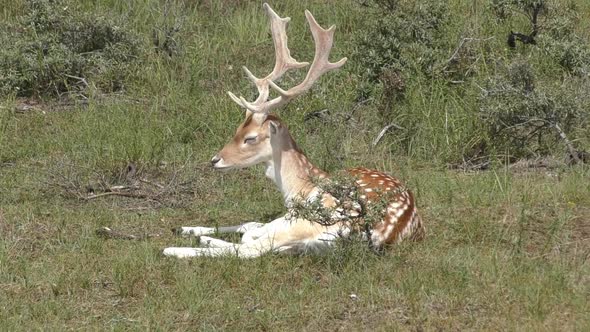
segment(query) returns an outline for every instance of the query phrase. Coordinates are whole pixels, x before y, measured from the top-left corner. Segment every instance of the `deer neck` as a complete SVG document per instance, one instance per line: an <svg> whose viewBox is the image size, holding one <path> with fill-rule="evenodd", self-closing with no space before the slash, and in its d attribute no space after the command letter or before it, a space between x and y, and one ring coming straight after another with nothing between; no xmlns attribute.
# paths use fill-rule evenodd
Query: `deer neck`
<svg viewBox="0 0 590 332"><path fill-rule="evenodd" d="M266 165L266 176L274 182L283 195L286 204L288 205L294 200L311 200L319 191L312 178L325 178L329 175L320 169L313 165L305 155L299 148L294 140L288 135L281 143L279 148L273 146L273 158Z"/></svg>

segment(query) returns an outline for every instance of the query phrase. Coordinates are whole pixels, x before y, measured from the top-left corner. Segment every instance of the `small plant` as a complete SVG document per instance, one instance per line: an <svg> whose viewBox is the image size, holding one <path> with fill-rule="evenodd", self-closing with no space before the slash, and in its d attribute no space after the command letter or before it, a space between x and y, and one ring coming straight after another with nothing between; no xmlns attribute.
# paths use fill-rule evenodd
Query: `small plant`
<svg viewBox="0 0 590 332"><path fill-rule="evenodd" d="M165 54L169 57L176 55L180 52L180 48L177 36L181 29L183 22L182 8L175 6L168 0L164 3L164 12L162 17L162 21L155 25L152 29L152 42L157 53ZM171 16L174 19L170 19Z"/></svg>
<svg viewBox="0 0 590 332"><path fill-rule="evenodd" d="M345 241L359 241L363 238L370 238L372 226L383 220L388 204L393 201L395 196L399 195L407 190L404 186L396 190L385 192L377 192L379 200L368 202L363 196L363 191L358 188L355 184L355 178L347 174L339 174L328 179L323 179L315 178L314 183L321 189L320 198L309 202L298 200L294 202L290 209L290 218L302 218L324 226L331 226L339 222L349 225L354 232L356 236L348 236ZM325 194L329 195L335 199L335 206L329 207L324 206L321 197Z"/></svg>

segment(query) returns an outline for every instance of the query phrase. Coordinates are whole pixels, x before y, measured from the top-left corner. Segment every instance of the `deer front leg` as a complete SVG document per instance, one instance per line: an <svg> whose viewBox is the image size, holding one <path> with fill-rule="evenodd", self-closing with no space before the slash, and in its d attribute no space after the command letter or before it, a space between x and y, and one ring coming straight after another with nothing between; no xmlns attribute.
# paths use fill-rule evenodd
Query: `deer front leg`
<svg viewBox="0 0 590 332"><path fill-rule="evenodd" d="M196 237L206 235L212 235L216 233L239 233L243 234L250 230L258 228L264 226L264 223L253 222L250 222L235 226L213 227L199 227L201 226L193 227L181 227L173 229L174 233L185 236L194 236Z"/></svg>
<svg viewBox="0 0 590 332"><path fill-rule="evenodd" d="M200 242L201 246L205 247L214 248L223 248L232 247L236 244L229 242L223 240L210 237L206 236L201 236L200 238Z"/></svg>
<svg viewBox="0 0 590 332"><path fill-rule="evenodd" d="M233 248L201 248L179 247L170 247L164 249L163 254L166 256L180 258L205 257L209 257L232 256L236 255L236 250Z"/></svg>
<svg viewBox="0 0 590 332"><path fill-rule="evenodd" d="M243 244L230 244L229 246L209 248L170 247L163 250L163 254L166 256L181 258L202 257L227 257L236 256L239 258L255 258L273 250L272 242L269 238L257 240L251 243Z"/></svg>
<svg viewBox="0 0 590 332"><path fill-rule="evenodd" d="M274 235L278 229L284 228L288 228L291 223L282 217L272 221L272 222L265 224L252 222L238 226L233 226L221 228L219 230L231 231L241 233L243 234L240 243L243 244L254 243L258 240L267 237L272 234ZM206 236L201 236L200 240L200 244L205 247L228 247L234 245L234 243L221 240Z"/></svg>

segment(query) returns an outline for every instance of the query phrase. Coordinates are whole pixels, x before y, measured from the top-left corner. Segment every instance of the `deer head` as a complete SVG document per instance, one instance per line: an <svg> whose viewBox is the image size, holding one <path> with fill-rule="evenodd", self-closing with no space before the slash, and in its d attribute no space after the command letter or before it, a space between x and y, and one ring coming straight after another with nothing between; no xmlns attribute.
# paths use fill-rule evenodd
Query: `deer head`
<svg viewBox="0 0 590 332"><path fill-rule="evenodd" d="M299 62L292 57L288 48L286 29L290 17L280 18L266 2L263 7L270 19L270 24L275 51L275 66L270 74L263 78L257 78L246 67L242 67L250 80L257 86L258 96L254 102L248 102L242 96L238 97L232 93L228 92L231 99L246 110L245 119L237 129L235 135L211 161L212 166L216 169L223 170L248 167L260 163L271 163L273 156L273 147L292 144L296 147L284 123L276 116L270 113L310 89L320 76L328 71L339 68L347 61L346 57L335 63L330 63L328 59L332 45L335 26L325 30L318 24L310 12L306 10L305 14L315 43L315 54L313 62L304 80L300 84L285 91L274 83L289 70L301 68L310 65L306 62ZM269 94L271 88L278 93L278 97L269 100ZM274 141L271 145L271 136Z"/></svg>

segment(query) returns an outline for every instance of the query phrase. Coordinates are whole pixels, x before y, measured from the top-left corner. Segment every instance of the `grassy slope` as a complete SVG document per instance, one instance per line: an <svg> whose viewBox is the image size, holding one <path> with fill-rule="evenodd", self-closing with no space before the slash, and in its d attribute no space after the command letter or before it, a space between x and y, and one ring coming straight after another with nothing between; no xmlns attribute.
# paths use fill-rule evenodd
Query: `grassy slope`
<svg viewBox="0 0 590 332"><path fill-rule="evenodd" d="M211 4L188 8L181 37L184 54L170 61L154 55L138 70L138 80L130 84L124 96L91 98L88 106L55 112L50 103L24 115L13 112L14 99L0 101L0 330L81 328L240 329L425 329L589 329L590 270L589 266L590 170L584 168L558 170L551 172L517 173L502 169L478 174L461 174L443 169L440 161L460 147L463 133L452 131L454 121L463 121L472 110L468 98L442 94L436 84L415 87L410 104L425 120L408 152L409 158L390 154L396 139L390 136L374 151L366 148L379 129L367 125L376 109L368 104L356 111L355 124L303 122L303 112L328 108L339 114L352 111L357 78L346 70L326 76L319 87L281 112L299 142L317 164L332 170L360 164L384 169L403 178L417 192L422 213L430 231L427 242L403 245L380 258L360 248L344 246L326 257L267 257L243 262L232 259L180 261L162 258L161 248L173 245L191 245L194 240L176 238L166 230L179 225L226 225L252 219L267 220L283 211L281 199L258 168L229 174L214 173L203 166L230 136L242 116L224 93L227 89L248 95L252 91L238 66L246 65L256 73L269 69L273 52L260 4L245 1L235 8L211 0ZM118 198L81 202L62 196L55 175L88 179L95 173L114 173L131 161L137 162L145 175L179 173L196 181L188 203L176 208L129 210L137 202ZM292 17L289 43L297 59L309 59L314 50L304 23L303 9L309 8L322 24L338 24L334 59L349 53L352 35L358 26L358 6L339 1L289 1L274 5L277 12ZM144 22L162 22L159 1L122 2L103 0L87 4L87 10L112 15L128 14L130 24L148 37L151 27ZM471 15L458 15L450 39L470 31L497 37L492 46L503 47L504 28L491 24L483 4L468 5L458 1L453 5L457 13L468 11ZM93 232L101 226L162 235L158 238L138 242L100 239ZM0 1L2 18L11 20L23 9L18 2ZM436 131L446 123L452 130ZM357 302L348 298L354 292Z"/></svg>

